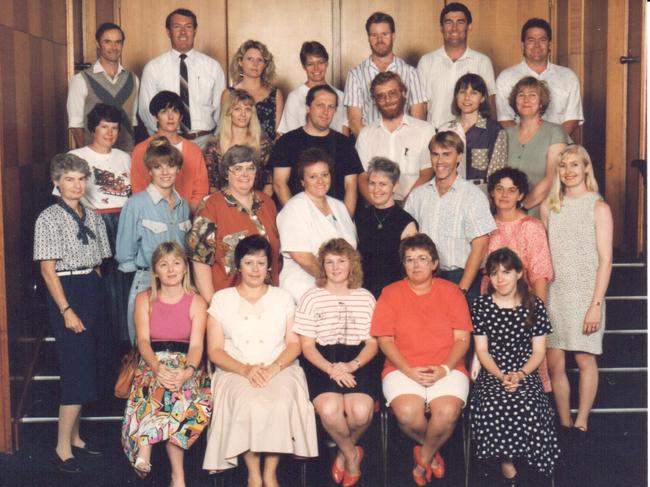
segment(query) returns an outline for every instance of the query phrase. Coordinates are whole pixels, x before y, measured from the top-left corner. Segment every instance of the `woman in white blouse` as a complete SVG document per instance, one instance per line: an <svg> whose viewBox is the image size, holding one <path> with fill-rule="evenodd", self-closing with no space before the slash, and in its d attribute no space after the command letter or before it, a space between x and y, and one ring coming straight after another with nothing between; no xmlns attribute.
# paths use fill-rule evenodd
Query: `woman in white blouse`
<svg viewBox="0 0 650 487"><path fill-rule="evenodd" d="M304 293L313 286L319 269L317 257L318 250L324 242L337 237L343 238L355 248L357 243L356 229L343 203L327 195L331 184L333 163L329 154L317 147L304 150L298 159L296 170L304 190L291 198L277 216L277 223L281 244L281 250L284 257L284 266L280 274L280 286L290 292L297 303Z"/></svg>

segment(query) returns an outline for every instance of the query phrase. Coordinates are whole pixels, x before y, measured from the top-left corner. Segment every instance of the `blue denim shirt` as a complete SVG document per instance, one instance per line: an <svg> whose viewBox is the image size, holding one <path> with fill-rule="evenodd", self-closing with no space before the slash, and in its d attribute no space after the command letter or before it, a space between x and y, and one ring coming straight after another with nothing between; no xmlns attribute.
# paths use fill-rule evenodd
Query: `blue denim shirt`
<svg viewBox="0 0 650 487"><path fill-rule="evenodd" d="M167 202L151 183L145 191L135 194L128 199L121 212L118 228L115 258L119 264L118 268L124 272L132 272L139 268L150 268L153 251L158 245L167 241L176 241L185 248L186 235L191 227L189 204L174 190L175 202L171 209Z"/></svg>

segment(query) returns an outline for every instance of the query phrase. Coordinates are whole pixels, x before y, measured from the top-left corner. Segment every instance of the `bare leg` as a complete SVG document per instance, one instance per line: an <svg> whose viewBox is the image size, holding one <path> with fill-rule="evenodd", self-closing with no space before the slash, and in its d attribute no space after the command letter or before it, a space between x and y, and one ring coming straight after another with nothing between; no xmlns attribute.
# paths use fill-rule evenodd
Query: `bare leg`
<svg viewBox="0 0 650 487"><path fill-rule="evenodd" d="M373 400L370 396L360 393L344 394L344 406L347 424L350 431L350 438L352 443L356 445L360 437L367 429L372 421L373 411ZM360 470L358 452L355 448L355 455L351 458L346 458L347 471L353 475L357 475Z"/></svg>
<svg viewBox="0 0 650 487"><path fill-rule="evenodd" d="M502 474L505 478L510 479L514 478L517 474L517 471L512 461L508 460L507 461L503 461L501 464L501 470Z"/></svg>
<svg viewBox="0 0 650 487"><path fill-rule="evenodd" d="M401 430L408 436L421 445L425 442L425 436L428 424L425 415L425 406L423 398L419 396L411 394L405 394L396 397L390 404L391 409L392 408ZM424 469L417 465L413 471L419 476L423 475ZM422 456L422 460L430 462L430 458L426 458Z"/></svg>
<svg viewBox="0 0 650 487"><path fill-rule="evenodd" d="M85 443L80 437L80 427L81 411L80 411L73 426L71 433L71 445L78 447L84 447Z"/></svg>
<svg viewBox="0 0 650 487"><path fill-rule="evenodd" d="M593 354L582 352L575 352L575 359L579 369L579 402L578 413L574 425L577 428L588 430L588 418L595 399L598 387L598 368L596 358Z"/></svg>
<svg viewBox="0 0 650 487"><path fill-rule="evenodd" d="M260 465L261 463L260 454L254 452L248 451L243 454L244 460L248 470L248 487L262 487L263 484Z"/></svg>
<svg viewBox="0 0 650 487"><path fill-rule="evenodd" d="M185 487L184 466L184 450L168 441L166 443L166 449L169 459L171 467L171 475L172 481L171 485L174 487Z"/></svg>
<svg viewBox="0 0 650 487"><path fill-rule="evenodd" d="M455 396L443 396L432 400L429 404L431 412L431 416L428 423L425 435L425 440L422 446L421 455L422 460L428 463L432 463L433 457L452 434L463 406L463 401ZM433 465L437 466L434 461Z"/></svg>
<svg viewBox="0 0 650 487"><path fill-rule="evenodd" d="M570 409L570 386L566 372L565 354L564 350L554 348L548 349L546 355L553 391L554 397L561 426L569 427L573 426Z"/></svg>
<svg viewBox="0 0 650 487"><path fill-rule="evenodd" d="M344 395L336 393L324 393L317 396L313 402L317 413L320 417L324 428L336 443L341 454L345 460L350 459L354 461L356 454L355 444L352 438L350 429L345 416L345 412ZM338 454L336 462L340 469L344 467L341 456Z"/></svg>
<svg viewBox="0 0 650 487"><path fill-rule="evenodd" d="M264 464L262 478L263 476L263 487L279 487L277 476L277 468L279 464L280 460L280 454L264 454Z"/></svg>
<svg viewBox="0 0 650 487"><path fill-rule="evenodd" d="M76 424L78 423L81 412L81 405L60 405L59 410L58 433L56 451L57 455L63 460L66 460L74 456L71 449L73 432Z"/></svg>

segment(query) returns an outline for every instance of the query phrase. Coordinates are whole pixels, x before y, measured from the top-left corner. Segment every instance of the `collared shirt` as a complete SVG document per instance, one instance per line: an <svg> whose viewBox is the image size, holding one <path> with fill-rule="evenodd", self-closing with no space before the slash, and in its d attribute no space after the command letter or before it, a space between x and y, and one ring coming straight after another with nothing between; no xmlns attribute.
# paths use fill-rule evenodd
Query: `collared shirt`
<svg viewBox="0 0 650 487"><path fill-rule="evenodd" d="M110 246L105 225L101 217L92 210L85 207L84 224L94 234L94 238L88 236L88 243L84 245L78 237L79 227L77 221L65 210L58 204L54 204L42 211L36 221L34 235L33 261L55 260L55 271L64 271L93 268L101 264L102 260L111 256Z"/></svg>
<svg viewBox="0 0 650 487"><path fill-rule="evenodd" d="M540 74L530 68L525 59L520 63L508 68L501 72L497 79L497 93L496 100L498 120L515 120L516 116L508 101L512 89L519 80L528 76L547 82L551 96L550 104L543 115L543 119L550 122L561 124L569 120L578 120L581 125L584 121L584 117L582 107L579 81L575 73L569 68L557 65L549 62L546 69Z"/></svg>
<svg viewBox="0 0 650 487"><path fill-rule="evenodd" d="M155 186L151 183L145 191L135 194L127 201L121 213L118 228L115 258L119 264L118 268L124 272L132 272L139 268L149 268L151 264L151 257L156 247L163 242L175 241L185 248L186 233L191 229L190 213L188 203L174 190L175 202L171 208Z"/></svg>
<svg viewBox="0 0 650 487"><path fill-rule="evenodd" d="M344 99L344 105L362 108L362 121L365 126L382 117L371 96L370 85L375 76L380 73L379 69L372 61L371 57L369 57L349 72L346 81ZM407 113L410 106L428 101L421 84L417 71L413 67L397 56L393 56L393 59L386 70L398 74L407 88L407 101L405 109Z"/></svg>
<svg viewBox="0 0 650 487"><path fill-rule="evenodd" d="M278 133L285 134L292 130L302 127L306 122L306 97L310 88L305 84L302 84L289 93L285 103L280 124L278 128ZM348 125L347 113L343 103L344 93L331 85L329 86L336 91L338 98L338 105L329 128L341 133L344 126Z"/></svg>
<svg viewBox="0 0 650 487"><path fill-rule="evenodd" d="M403 200L419 176L421 170L431 168L431 162L428 145L435 132L435 128L429 123L414 118L405 114L399 126L391 133L384 125L383 118L363 127L357 140L356 148L365 171L367 171L371 159L378 156L387 158L397 163L400 168L400 175L399 184L395 191L395 199L399 201Z"/></svg>
<svg viewBox="0 0 650 487"><path fill-rule="evenodd" d="M187 66L190 103L190 114L192 131L214 131L218 123L220 108L220 97L226 86L226 79L221 65L214 59L192 48L187 54L185 62ZM153 135L157 129L156 119L149 113L149 104L152 98L160 91L167 90L179 94L180 90L180 52L173 49L146 63L143 72L138 106L139 114L148 131L149 135Z"/></svg>
<svg viewBox="0 0 650 487"><path fill-rule="evenodd" d="M483 54L468 47L459 59L452 61L447 54L443 46L435 51L425 54L420 60L417 67L417 71L425 91L429 99L427 117L428 121L432 122L437 129L444 123L450 121L453 117L451 109L455 84L460 77L468 73L474 73L480 75L485 81L489 95L495 95L496 87L493 67L490 58Z"/></svg>
<svg viewBox="0 0 650 487"><path fill-rule="evenodd" d="M435 178L414 190L406 201L404 209L412 215L418 222L420 231L430 236L435 243L439 256L441 270L464 269L468 257L471 251L471 241L475 238L488 234L497 228L489 207L488 199L478 187L458 176L450 188L443 196L439 195L435 182Z"/></svg>
<svg viewBox="0 0 650 487"><path fill-rule="evenodd" d="M86 123L84 111L85 100L88 95L88 85L84 79L81 71L73 76L69 83L67 100L68 128L84 128ZM107 73L98 59L93 66L93 73L104 73L108 81L114 84L118 81L118 76L122 71L126 71L120 62L118 66L118 71L113 79ZM137 116L135 108L132 115L132 125L137 126ZM137 94L139 82L137 76L133 74L135 82L135 89Z"/></svg>

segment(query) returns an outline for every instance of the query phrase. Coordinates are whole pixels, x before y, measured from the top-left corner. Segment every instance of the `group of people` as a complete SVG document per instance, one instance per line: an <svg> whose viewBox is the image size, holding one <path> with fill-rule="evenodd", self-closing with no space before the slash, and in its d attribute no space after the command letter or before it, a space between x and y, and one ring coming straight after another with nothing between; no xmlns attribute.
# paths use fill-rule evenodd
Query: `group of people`
<svg viewBox="0 0 650 487"><path fill-rule="evenodd" d="M218 62L192 48L198 21L191 11L179 8L167 16L166 27L173 49L146 64L141 82L118 62L125 35L116 24L103 24L97 31L98 62L71 80L68 104L71 133L78 148L53 158L50 171L57 202L43 211L35 224L34 255L49 291L50 318L59 352L61 395L55 463L61 472L81 472L79 456L101 454L78 434L82 406L101 394L97 371L103 367L106 328L139 349L140 359L127 402L122 429L123 448L136 473L143 478L151 471L151 445L166 441L174 487L185 486L183 454L208 426L204 470L219 471L237 466L240 456L248 468L248 486L276 486L280 454L317 457L316 414L338 449L330 472L335 483L351 487L360 481L364 451L359 443L382 395L404 433L414 441L412 479L419 486L446 475L440 449L452 433L464 406L469 405L477 458L499 461L504 478L514 486L519 461L546 475L552 474L561 446L584 437L597 388L597 355L603 352L604 302L612 264L612 215L599 193L589 154L569 137L582 118L577 78L569 70L548 62L551 31L544 19L529 19L520 32L525 60L495 78L489 58L466 46L473 17L464 4L448 3L439 15L444 46L422 58L416 69L392 54L395 24L387 13L373 13L365 24L372 55L348 74L344 94L326 83L328 52L317 41L304 42L299 56L308 80L286 98L274 84L274 58L261 41L245 41L229 64L230 87ZM564 353L573 352L580 371L578 415L571 416ZM136 144L133 138L136 108L151 137ZM468 355L472 333L475 353L472 368ZM552 389L559 423L547 395Z"/></svg>

